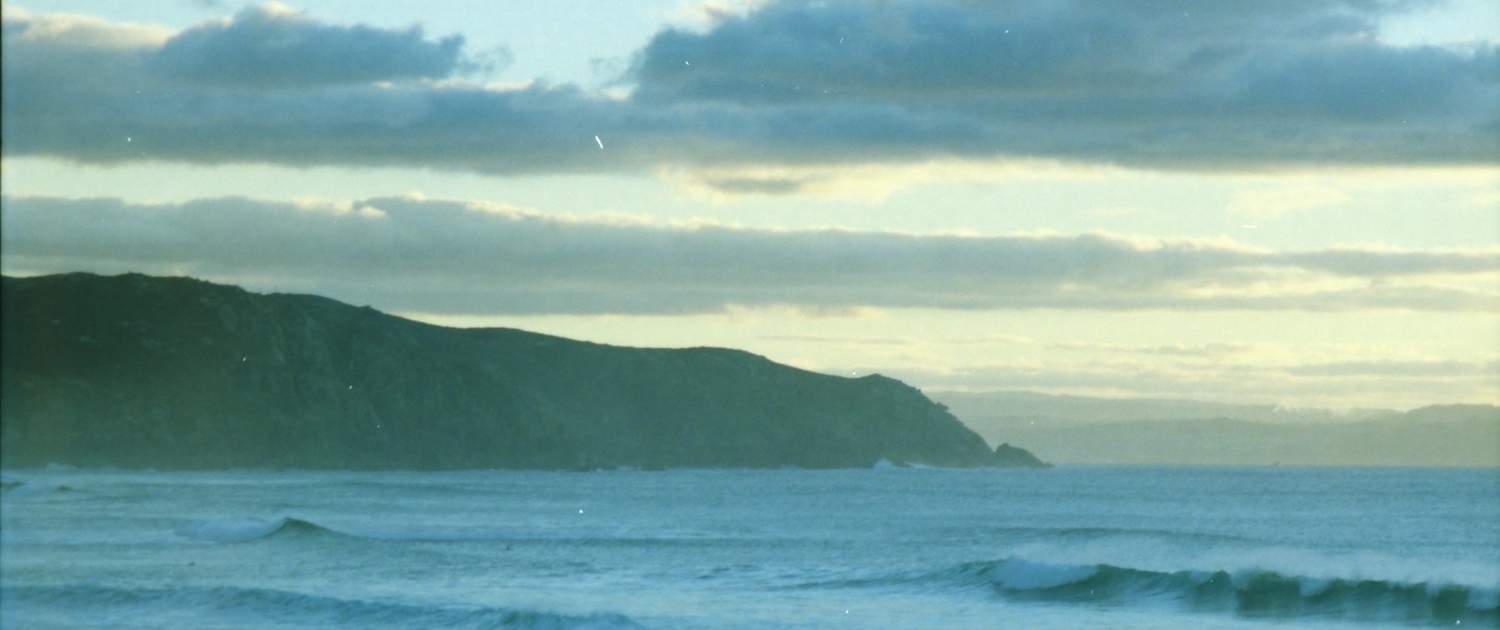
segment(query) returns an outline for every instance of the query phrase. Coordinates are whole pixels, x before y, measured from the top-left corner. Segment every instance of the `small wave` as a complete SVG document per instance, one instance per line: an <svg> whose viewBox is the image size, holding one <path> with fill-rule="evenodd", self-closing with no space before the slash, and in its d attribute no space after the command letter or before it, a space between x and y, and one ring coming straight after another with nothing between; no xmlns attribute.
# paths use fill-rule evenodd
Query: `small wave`
<svg viewBox="0 0 1500 630"><path fill-rule="evenodd" d="M1048 564L1016 557L1001 560L966 564L937 577L987 587L1008 599L1113 605L1173 603L1194 611L1230 613L1247 617L1282 619L1313 617L1390 622L1495 625L1500 622L1500 588L1432 582L1404 582L1351 578L1320 578L1263 571L1152 571L1104 564L1092 565Z"/></svg>
<svg viewBox="0 0 1500 630"><path fill-rule="evenodd" d="M81 493L79 489L65 484L53 482L31 482L18 480L7 479L0 483L0 492L13 497L41 496L74 493Z"/></svg>
<svg viewBox="0 0 1500 630"><path fill-rule="evenodd" d="M178 535L199 540L222 543L243 542L268 538L274 536L293 535L341 535L337 531L300 519L286 517L272 520L267 520L252 518L228 518L203 520L185 525L175 530Z"/></svg>
<svg viewBox="0 0 1500 630"><path fill-rule="evenodd" d="M1140 539L1158 539L1178 544L1184 541L1210 543L1214 544L1256 542L1253 538L1215 533L1187 531L1161 528L1092 527L996 527L989 530L1004 535L1024 536L1029 538L1042 537L1061 539L1067 541L1084 541L1104 539L1115 539L1124 537Z"/></svg>
<svg viewBox="0 0 1500 630"><path fill-rule="evenodd" d="M643 626L621 614L568 615L535 610L488 607L456 607L341 598L269 589L228 587L174 589L130 589L93 585L39 586L7 588L4 593L7 609L19 615L44 615L46 611L35 608L97 609L115 615L149 614L152 609L172 609L175 618L196 612L214 616L229 613L248 620L259 618L302 626L369 628L441 627L446 628L489 628L507 630L643 630Z"/></svg>
<svg viewBox="0 0 1500 630"><path fill-rule="evenodd" d="M234 543L285 537L325 537L388 543L430 542L435 543L462 542L490 542L511 543L525 541L575 542L580 541L597 542L601 541L635 543L659 542L657 538L581 538L574 535L548 531L443 530L368 530L362 529L340 530L297 518L285 517L270 520L252 517L202 519L179 527L174 531L179 536L203 541L221 543Z"/></svg>

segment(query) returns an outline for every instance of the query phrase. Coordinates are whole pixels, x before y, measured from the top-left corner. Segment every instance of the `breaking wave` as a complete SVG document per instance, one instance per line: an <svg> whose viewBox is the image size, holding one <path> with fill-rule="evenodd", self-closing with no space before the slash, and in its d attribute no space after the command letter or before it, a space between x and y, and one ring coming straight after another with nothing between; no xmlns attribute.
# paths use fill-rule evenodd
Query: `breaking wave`
<svg viewBox="0 0 1500 630"><path fill-rule="evenodd" d="M989 588L1002 597L1019 600L1110 605L1165 603L1181 606L1193 611L1228 613L1239 616L1271 619L1328 618L1361 621L1453 624L1481 624L1491 628L1500 623L1500 588L1448 583L1391 581L1375 579L1313 577L1258 570L1232 571L1153 571L1105 564L1089 565L1049 564L1011 557L1003 560L970 563L928 578L946 580Z"/></svg>

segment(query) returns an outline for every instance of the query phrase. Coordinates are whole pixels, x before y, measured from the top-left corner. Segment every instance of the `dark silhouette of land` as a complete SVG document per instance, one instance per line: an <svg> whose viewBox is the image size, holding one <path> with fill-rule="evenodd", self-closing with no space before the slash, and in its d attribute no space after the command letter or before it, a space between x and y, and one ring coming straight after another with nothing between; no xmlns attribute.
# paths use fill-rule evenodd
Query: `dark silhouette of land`
<svg viewBox="0 0 1500 630"><path fill-rule="evenodd" d="M868 467L880 462L961 467L1043 465L1027 452L1007 446L996 452L946 410L909 385L877 375L851 379L799 370L744 352L717 348L645 349L607 346L509 329L454 329L424 324L315 296L255 293L193 279L77 274L3 279L0 354L0 465L11 468L56 464L171 469L262 468L361 469L772 467Z"/></svg>

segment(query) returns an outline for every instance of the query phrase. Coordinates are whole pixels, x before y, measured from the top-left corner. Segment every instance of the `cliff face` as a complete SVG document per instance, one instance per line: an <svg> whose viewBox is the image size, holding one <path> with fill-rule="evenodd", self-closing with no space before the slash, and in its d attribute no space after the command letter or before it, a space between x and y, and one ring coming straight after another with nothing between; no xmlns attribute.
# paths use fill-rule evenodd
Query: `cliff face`
<svg viewBox="0 0 1500 630"><path fill-rule="evenodd" d="M378 469L673 467L864 467L881 460L949 466L1004 465L976 434L914 388L880 376L849 379L801 371L740 351L704 348L668 350L611 347L507 329L451 329L427 325L313 296L262 295L191 279L70 274L3 281L3 363L0 367L0 463L10 468L60 462L74 465L173 468L271 467Z"/></svg>

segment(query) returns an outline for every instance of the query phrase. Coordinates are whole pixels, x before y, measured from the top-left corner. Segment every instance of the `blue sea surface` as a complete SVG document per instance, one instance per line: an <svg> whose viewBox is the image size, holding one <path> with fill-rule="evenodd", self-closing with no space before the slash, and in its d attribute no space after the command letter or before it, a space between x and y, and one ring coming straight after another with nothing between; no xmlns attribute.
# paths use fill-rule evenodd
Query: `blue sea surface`
<svg viewBox="0 0 1500 630"><path fill-rule="evenodd" d="M1062 467L1045 470L962 470L903 468L827 471L793 470L371 472L252 471L172 473L53 469L5 471L0 505L0 627L20 629L247 628L817 629L880 628L1323 628L1500 627L1500 469L1423 469Z"/></svg>

